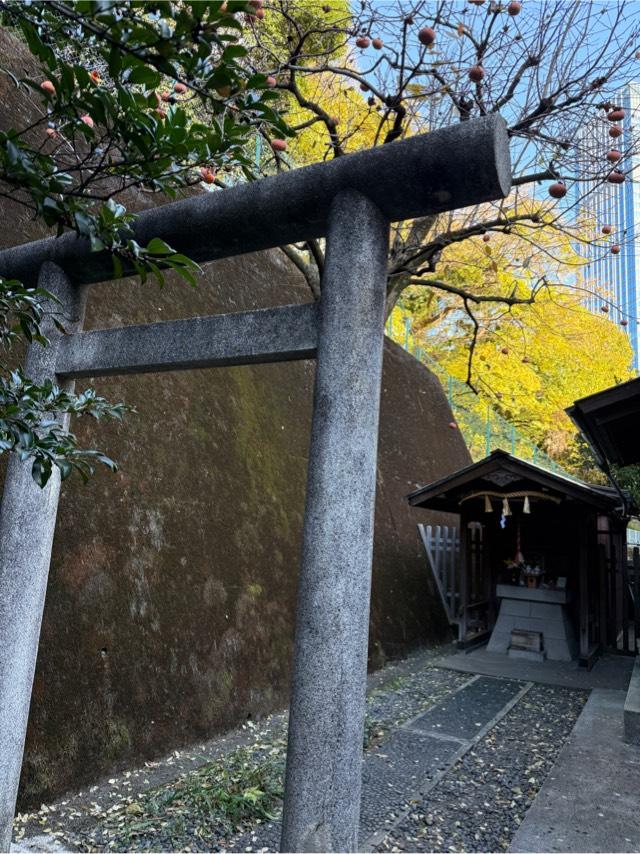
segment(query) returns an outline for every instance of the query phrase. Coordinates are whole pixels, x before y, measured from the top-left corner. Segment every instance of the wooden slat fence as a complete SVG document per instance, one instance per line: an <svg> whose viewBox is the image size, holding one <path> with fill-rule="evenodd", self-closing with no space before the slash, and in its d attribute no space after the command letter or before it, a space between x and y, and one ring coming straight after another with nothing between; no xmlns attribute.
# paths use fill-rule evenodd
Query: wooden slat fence
<svg viewBox="0 0 640 854"><path fill-rule="evenodd" d="M448 618L451 624L458 624L460 620L460 598L459 579L460 545L459 531L457 527L424 525L418 523L418 528L433 575L435 582Z"/></svg>
<svg viewBox="0 0 640 854"><path fill-rule="evenodd" d="M630 549L628 555L622 554L612 545L607 549L601 543L599 547L600 577L604 580L600 595L601 614L600 612L601 638L603 645L611 651L634 655L637 651L637 642L640 638L640 550L637 546Z"/></svg>

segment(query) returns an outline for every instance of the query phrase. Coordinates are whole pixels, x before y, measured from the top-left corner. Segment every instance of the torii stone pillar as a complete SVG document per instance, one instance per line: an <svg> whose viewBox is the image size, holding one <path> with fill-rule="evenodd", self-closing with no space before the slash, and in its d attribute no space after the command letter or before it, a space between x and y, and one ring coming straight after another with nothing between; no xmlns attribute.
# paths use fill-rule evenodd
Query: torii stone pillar
<svg viewBox="0 0 640 854"><path fill-rule="evenodd" d="M199 263L324 236L328 238L321 303L80 333L84 286L112 277L112 259L108 253L91 253L87 241L69 235L0 251L0 275L57 291L66 315L75 317L74 335L62 336L50 327L51 348L30 348L26 368L35 380L53 376L66 383L80 377L318 358L297 619L282 845L288 851L354 851L357 847L379 406L389 223L504 198L511 182L506 125L499 116L493 115L220 192L204 194L140 213L135 222L135 237L142 245L157 236ZM22 757L59 492L57 474L43 492L36 487L26 466L10 461L0 516L0 851L8 849Z"/></svg>
<svg viewBox="0 0 640 854"><path fill-rule="evenodd" d="M60 472L55 468L45 488L38 487L31 476L31 462L21 463L16 455L10 455L0 513L0 851L8 851L27 726L31 689L34 675L60 489ZM86 288L72 286L63 271L50 262L45 262L40 271L39 284L60 301L60 306L52 305L50 311L61 314L66 328L71 332L79 330L83 323ZM51 342L46 349L36 343L29 345L24 368L27 376L37 382L55 379L56 345L62 335L50 319L43 322L43 331ZM67 427L70 419L66 416L62 425ZM62 385L71 390L72 381Z"/></svg>
<svg viewBox="0 0 640 854"><path fill-rule="evenodd" d="M367 660L367 650L380 392L384 331L389 225L376 206L358 192L346 191L337 196L330 212L326 262L323 278L311 445L309 459L302 564L299 585L282 843L282 851L356 851L359 816Z"/></svg>

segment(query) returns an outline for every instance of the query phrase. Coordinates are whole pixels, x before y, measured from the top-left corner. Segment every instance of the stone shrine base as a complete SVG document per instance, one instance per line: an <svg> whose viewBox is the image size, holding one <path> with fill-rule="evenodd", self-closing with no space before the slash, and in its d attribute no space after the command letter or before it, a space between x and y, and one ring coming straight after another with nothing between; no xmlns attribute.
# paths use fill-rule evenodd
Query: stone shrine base
<svg viewBox="0 0 640 854"><path fill-rule="evenodd" d="M503 584L498 584L496 590L497 595L501 600L499 615L487 647L488 652L509 654L524 657L521 650L510 650L512 642L512 631L517 629L541 634L543 639L542 654L534 653L536 660L549 659L553 661L570 661L576 658L578 650L571 623L566 612L565 606L571 597L567 591L532 588Z"/></svg>

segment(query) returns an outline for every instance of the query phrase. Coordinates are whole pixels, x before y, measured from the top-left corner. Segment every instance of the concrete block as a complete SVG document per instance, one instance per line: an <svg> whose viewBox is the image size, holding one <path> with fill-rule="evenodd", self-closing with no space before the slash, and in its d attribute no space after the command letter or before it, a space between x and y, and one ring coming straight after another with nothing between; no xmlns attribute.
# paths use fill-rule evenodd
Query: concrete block
<svg viewBox="0 0 640 854"><path fill-rule="evenodd" d="M563 620L551 620L541 621L543 626L544 626L543 631L546 637L561 640L566 638L567 634L567 627Z"/></svg>
<svg viewBox="0 0 640 854"><path fill-rule="evenodd" d="M489 642L488 651L503 652L508 650L510 642L505 646L504 637L516 629L541 633L543 637L543 646L549 659L559 661L571 661L577 657L577 645L572 626L562 604L554 599L548 600L559 591L552 591L523 588L509 588L503 585L503 596L498 617L494 631L497 637L495 643ZM506 594L511 590L518 594L517 598L509 599ZM531 594L537 594L530 600L525 598Z"/></svg>
<svg viewBox="0 0 640 854"><path fill-rule="evenodd" d="M546 637L544 639L544 649L549 660L556 661L572 661L574 656L571 649L566 640Z"/></svg>
<svg viewBox="0 0 640 854"><path fill-rule="evenodd" d="M499 632L494 629L488 644L487 649L490 652L506 653L511 643L511 636L510 632Z"/></svg>
<svg viewBox="0 0 640 854"><path fill-rule="evenodd" d="M543 633L543 629L545 624L544 621L531 617L520 617L516 619L513 627L525 631L531 631Z"/></svg>
<svg viewBox="0 0 640 854"><path fill-rule="evenodd" d="M530 601L542 602L560 604L565 604L572 600L570 591L551 590L540 588L529 588L524 586L520 586L501 584L496 585L496 594L499 598L518 599Z"/></svg>
<svg viewBox="0 0 640 854"><path fill-rule="evenodd" d="M508 653L508 657L516 659L520 659L538 662L542 662L546 659L546 655L544 651L540 652L529 650L524 650L512 648L509 648Z"/></svg>
<svg viewBox="0 0 640 854"><path fill-rule="evenodd" d="M538 631L544 634L544 628L548 625L548 621L531 614L526 620L527 625L526 628L531 631Z"/></svg>
<svg viewBox="0 0 640 854"><path fill-rule="evenodd" d="M563 639L568 640L574 638L574 632L573 627L569 620L568 616L563 611L558 617L551 620L546 621L544 632L550 638Z"/></svg>
<svg viewBox="0 0 640 854"><path fill-rule="evenodd" d="M511 633L513 629L519 627L522 623L527 621L527 617L509 615L507 614L503 616L501 622L500 630L506 632Z"/></svg>
<svg viewBox="0 0 640 854"><path fill-rule="evenodd" d="M501 605L500 613L518 616L529 616L531 612L531 607L537 604L526 601L511 599L505 599Z"/></svg>
<svg viewBox="0 0 640 854"><path fill-rule="evenodd" d="M531 616L546 620L551 620L556 619L558 614L561 613L560 609L557 605L553 604L538 602L531 602Z"/></svg>

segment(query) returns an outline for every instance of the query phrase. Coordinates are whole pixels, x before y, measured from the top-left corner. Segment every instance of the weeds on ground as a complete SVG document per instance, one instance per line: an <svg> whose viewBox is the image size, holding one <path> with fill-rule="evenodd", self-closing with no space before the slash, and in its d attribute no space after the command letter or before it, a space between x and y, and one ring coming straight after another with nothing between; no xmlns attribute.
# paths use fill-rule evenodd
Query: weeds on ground
<svg viewBox="0 0 640 854"><path fill-rule="evenodd" d="M241 831L259 821L274 819L279 812L282 800L286 743L283 738L264 744L240 748L217 761L203 766L171 782L150 791L110 812L101 829L101 839L95 841L113 847L136 848L139 842L145 849L151 840L174 850L188 850L200 841L211 843Z"/></svg>
<svg viewBox="0 0 640 854"><path fill-rule="evenodd" d="M178 778L119 804L109 810L100 825L82 839L81 847L87 850L210 850L225 846L225 841L261 822L276 819L281 812L286 752L286 736L281 732L278 736L258 741L187 773ZM367 716L364 737L364 749L369 748L380 740L383 734L381 722Z"/></svg>

